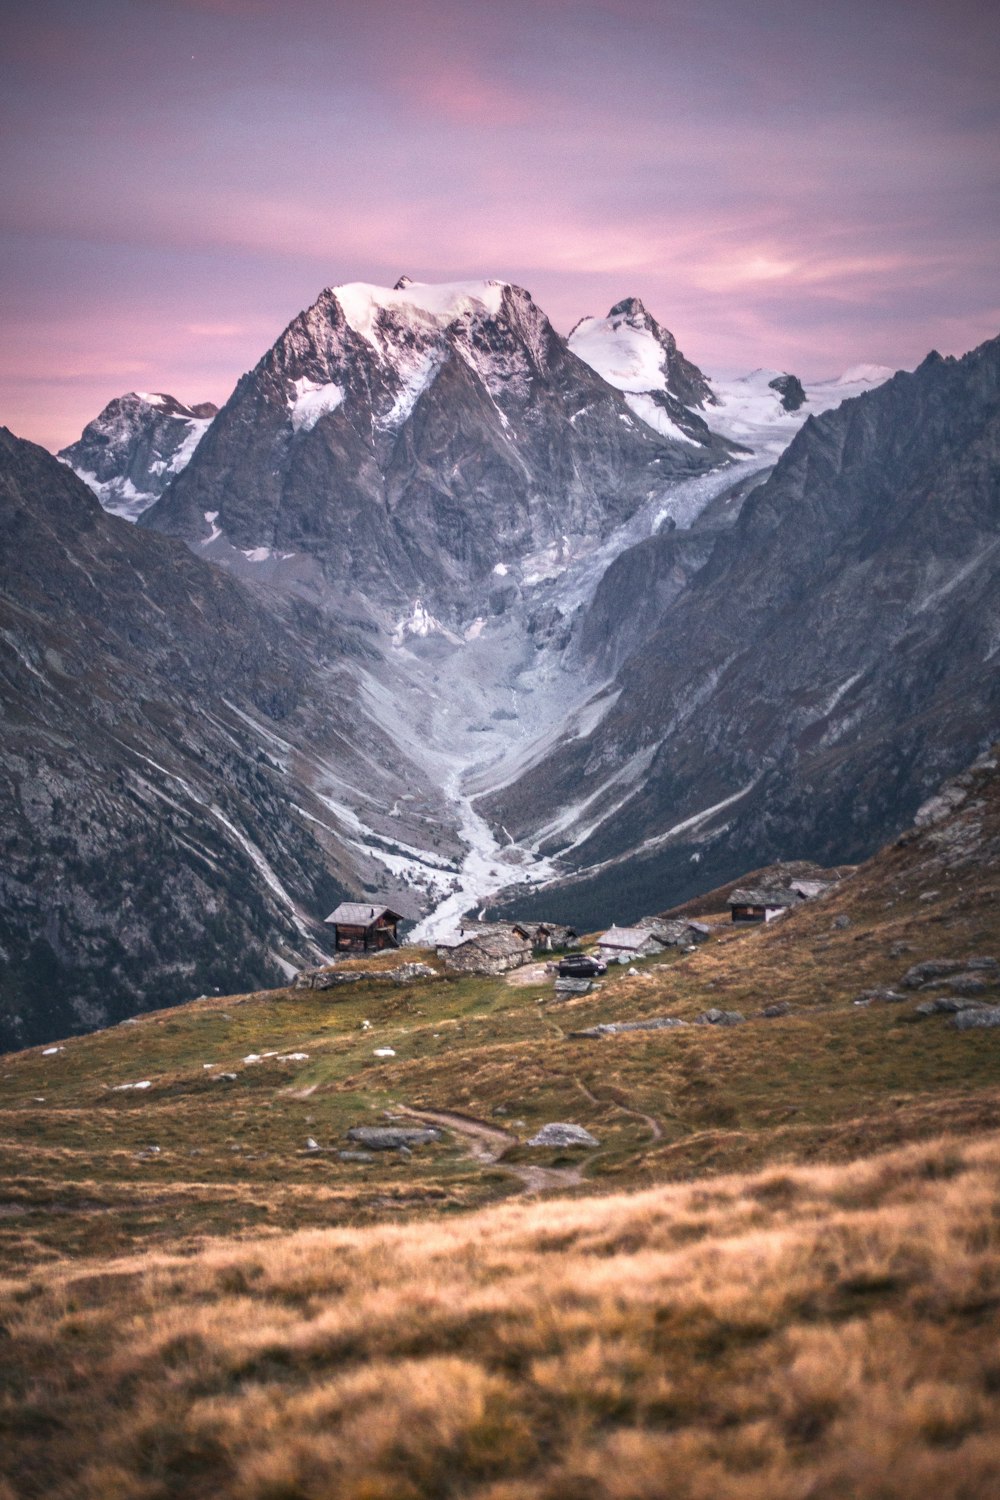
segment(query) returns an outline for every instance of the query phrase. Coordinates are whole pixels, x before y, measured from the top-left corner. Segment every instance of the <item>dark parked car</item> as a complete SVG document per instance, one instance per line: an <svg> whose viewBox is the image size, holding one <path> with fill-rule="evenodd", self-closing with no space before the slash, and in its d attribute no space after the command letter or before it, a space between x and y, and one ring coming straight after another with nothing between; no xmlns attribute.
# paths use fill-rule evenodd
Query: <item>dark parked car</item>
<svg viewBox="0 0 1000 1500"><path fill-rule="evenodd" d="M589 978L606 973L606 965L597 958L582 954L575 954L562 959L557 966L557 972L560 977L575 978Z"/></svg>

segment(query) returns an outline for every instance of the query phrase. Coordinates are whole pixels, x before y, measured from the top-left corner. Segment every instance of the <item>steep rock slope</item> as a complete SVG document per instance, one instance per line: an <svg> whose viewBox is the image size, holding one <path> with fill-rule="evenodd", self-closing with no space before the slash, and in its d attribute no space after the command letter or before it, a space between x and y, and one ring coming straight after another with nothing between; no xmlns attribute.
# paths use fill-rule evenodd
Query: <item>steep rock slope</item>
<svg viewBox="0 0 1000 1500"><path fill-rule="evenodd" d="M622 666L606 713L588 735L567 740L523 778L482 804L491 817L580 873L563 904L584 921L602 910L608 889L628 887L638 906L663 905L779 856L803 856L830 863L858 859L901 824L941 776L966 761L997 731L1000 701L1000 339L958 360L931 354L920 368L805 424L768 480L747 499L736 526L719 536L707 563L659 617L658 628Z"/></svg>
<svg viewBox="0 0 1000 1500"><path fill-rule="evenodd" d="M724 461L733 449L706 429L693 441L678 431L663 437L630 411L622 395L569 349L525 290L499 281L416 286L404 278L392 291L360 283L325 290L313 306L294 320L253 371L242 378L189 465L142 520L144 525L181 536L193 546L223 539L245 556L307 555L319 560L326 577L394 607L421 596L454 622L471 616L482 603L494 568L572 537L602 537L669 481L701 472Z"/></svg>
<svg viewBox="0 0 1000 1500"><path fill-rule="evenodd" d="M106 510L133 521L153 503L173 477L186 466L218 410L211 402L188 407L169 394L130 392L111 401L86 428L78 441L60 451L58 457L72 468L92 490Z"/></svg>
<svg viewBox="0 0 1000 1500"><path fill-rule="evenodd" d="M358 644L298 606L272 608L175 541L144 532L104 513L86 486L49 454L0 428L0 525L6 542L0 560L0 803L4 850L0 881L0 1048L87 1028L231 983L234 974L249 988L279 981L287 969L323 949L322 919L339 896L365 879L353 786L364 780L373 803L387 805L395 794L421 792L435 821L448 826L436 795L363 715L340 663ZM326 643L328 662L307 647L310 639Z"/></svg>

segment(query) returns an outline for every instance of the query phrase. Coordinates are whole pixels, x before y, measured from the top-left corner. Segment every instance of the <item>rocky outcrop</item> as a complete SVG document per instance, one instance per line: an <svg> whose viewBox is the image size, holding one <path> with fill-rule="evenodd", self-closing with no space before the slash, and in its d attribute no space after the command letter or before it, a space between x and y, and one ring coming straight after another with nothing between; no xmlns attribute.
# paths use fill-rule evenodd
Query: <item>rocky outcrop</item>
<svg viewBox="0 0 1000 1500"><path fill-rule="evenodd" d="M794 375L784 373L768 381L769 388L776 390L781 398L782 409L787 412L795 412L808 400L807 395L799 378Z"/></svg>

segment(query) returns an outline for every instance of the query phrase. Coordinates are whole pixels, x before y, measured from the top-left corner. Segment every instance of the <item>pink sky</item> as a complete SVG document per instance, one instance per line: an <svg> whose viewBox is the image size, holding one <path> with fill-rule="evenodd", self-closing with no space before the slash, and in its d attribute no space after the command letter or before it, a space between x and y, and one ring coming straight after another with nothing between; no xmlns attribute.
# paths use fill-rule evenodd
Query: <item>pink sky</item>
<svg viewBox="0 0 1000 1500"><path fill-rule="evenodd" d="M470 0L89 0L2 4L3 231L0 240L4 335L0 349L0 421L53 448L68 443L110 398L132 387L221 402L294 314L329 283L498 276L525 284L559 329L637 294L706 372L765 364L819 377L860 361L913 366L931 347L958 354L1000 331L997 201L1000 29L996 5L963 0L753 0L510 0L502 6Z"/></svg>

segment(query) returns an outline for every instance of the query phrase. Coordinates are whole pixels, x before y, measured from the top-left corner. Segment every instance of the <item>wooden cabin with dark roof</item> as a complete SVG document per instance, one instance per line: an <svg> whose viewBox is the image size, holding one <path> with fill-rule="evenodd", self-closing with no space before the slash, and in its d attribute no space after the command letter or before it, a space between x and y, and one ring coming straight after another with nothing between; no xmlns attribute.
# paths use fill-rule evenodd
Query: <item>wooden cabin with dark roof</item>
<svg viewBox="0 0 1000 1500"><path fill-rule="evenodd" d="M334 927L334 949L336 953L368 953L399 947L397 928L402 916L387 906L353 902L342 902L325 920Z"/></svg>

